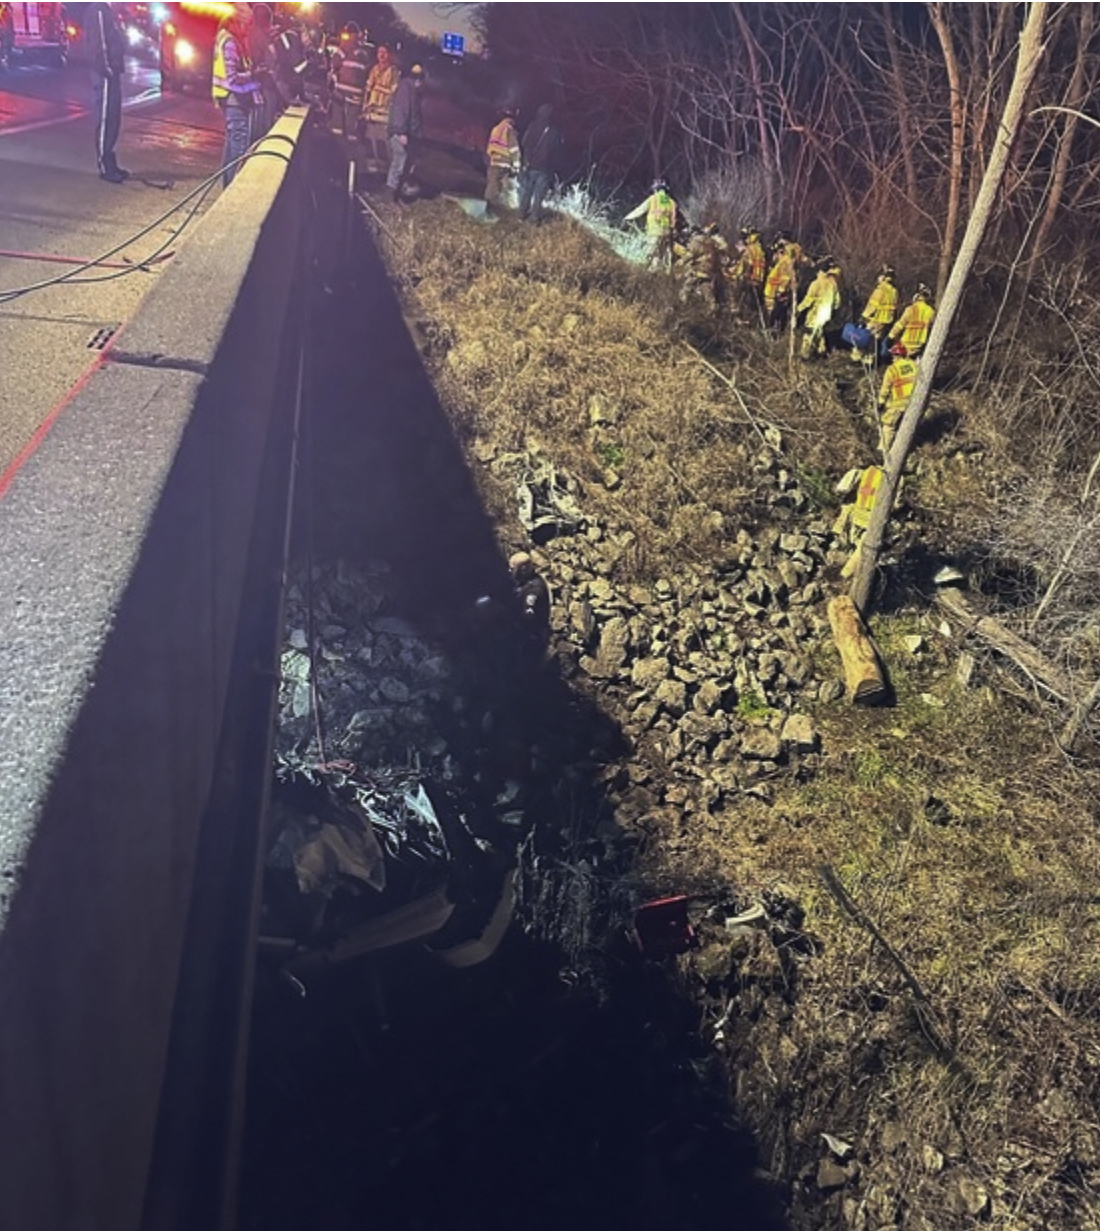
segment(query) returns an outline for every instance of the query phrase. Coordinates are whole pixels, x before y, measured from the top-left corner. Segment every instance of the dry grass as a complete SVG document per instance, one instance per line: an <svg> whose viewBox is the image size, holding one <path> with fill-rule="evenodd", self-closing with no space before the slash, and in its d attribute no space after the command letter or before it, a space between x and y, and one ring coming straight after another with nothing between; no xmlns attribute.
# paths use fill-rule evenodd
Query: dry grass
<svg viewBox="0 0 1100 1231"><path fill-rule="evenodd" d="M865 712L840 704L816 714L827 754L812 782L781 785L771 807L749 800L710 816L653 820L646 855L655 881L671 884L717 875L752 892L782 884L804 907L819 950L788 989L791 1012L754 1019L730 1065L741 1072L740 1103L766 1145L766 1164L810 1201L822 1130L855 1142L863 1173L853 1206L831 1205L832 1225L950 1228L973 1225L951 1193L964 1172L990 1194L989 1223L1007 1229L1100 1226L1100 890L1100 844L1096 830L1099 777L1062 761L1036 708L985 689L963 690L952 683L956 647L913 612L878 621L876 631L898 690L895 709ZM737 528L768 518L751 468L764 422L781 425L787 464L826 485L844 469L869 460L869 432L851 407L860 390L841 393L826 370L789 369L783 346L679 304L666 281L631 268L564 219L536 231L506 222L481 228L442 202L388 220L391 264L426 335L428 359L459 433L473 451L539 451L580 481L585 506L634 536L622 579L716 566ZM929 450L931 485L913 485L914 504L949 527L950 493L980 494L981 476ZM838 907L819 874L830 865L858 905L888 939L929 999L923 1007L866 931ZM512 492L478 468L505 540L516 534ZM690 352L688 341L702 342L736 387L735 394ZM918 630L930 644L924 657L911 657L900 638ZM901 1126L901 1144L883 1143L889 1123ZM929 1042L937 1031L948 1044L947 1055ZM608 470L618 472L622 487L607 487Z"/></svg>

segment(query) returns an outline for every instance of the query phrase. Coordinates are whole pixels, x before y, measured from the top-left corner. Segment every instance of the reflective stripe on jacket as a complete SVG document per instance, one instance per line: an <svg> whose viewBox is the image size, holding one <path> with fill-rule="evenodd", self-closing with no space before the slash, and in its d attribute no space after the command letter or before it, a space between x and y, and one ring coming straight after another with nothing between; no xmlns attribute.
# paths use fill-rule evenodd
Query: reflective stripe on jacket
<svg viewBox="0 0 1100 1231"><path fill-rule="evenodd" d="M400 79L400 69L396 63L391 63L385 66L376 63L372 68L368 77L364 107L364 114L368 121L377 122L385 122L389 116L390 105Z"/></svg>
<svg viewBox="0 0 1100 1231"><path fill-rule="evenodd" d="M785 296L790 292L794 278L794 257L786 250L775 262L768 273L765 285L765 298L767 302L772 303L781 296Z"/></svg>
<svg viewBox="0 0 1100 1231"><path fill-rule="evenodd" d="M897 314L898 291L888 280L878 283L872 292L862 313L862 318L868 325L883 328L893 323Z"/></svg>
<svg viewBox="0 0 1100 1231"><path fill-rule="evenodd" d="M930 327L935 315L935 309L930 305L919 300L908 305L891 331L889 337L894 340L900 336L903 345L911 352L920 350L926 343Z"/></svg>
<svg viewBox="0 0 1100 1231"><path fill-rule="evenodd" d="M491 131L488 143L487 152L490 165L518 170L520 165L520 149L518 135L515 124L511 117L505 117Z"/></svg>
<svg viewBox="0 0 1100 1231"><path fill-rule="evenodd" d="M914 388L918 371L917 365L913 360L902 357L896 357L885 371L879 393L879 402L890 410L902 408L908 404Z"/></svg>
<svg viewBox="0 0 1100 1231"><path fill-rule="evenodd" d="M869 466L862 472L857 493L857 499L851 515L851 523L862 530L867 528L884 475L884 471L879 466Z"/></svg>
<svg viewBox="0 0 1100 1231"><path fill-rule="evenodd" d="M829 323L835 310L840 306L840 294L836 278L827 272L819 272L809 287L803 300L798 306L798 310L807 312L806 324L809 329L822 328Z"/></svg>

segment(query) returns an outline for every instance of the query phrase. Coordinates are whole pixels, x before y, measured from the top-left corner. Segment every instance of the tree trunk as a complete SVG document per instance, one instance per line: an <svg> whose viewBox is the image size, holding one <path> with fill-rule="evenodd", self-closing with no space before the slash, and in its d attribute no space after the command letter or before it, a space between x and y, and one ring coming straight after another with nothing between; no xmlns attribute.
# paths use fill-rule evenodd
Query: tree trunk
<svg viewBox="0 0 1100 1231"><path fill-rule="evenodd" d="M1059 145L1049 197L1035 239L1031 257L1027 268L1026 279L1029 283L1034 277L1038 263L1042 258L1047 240L1058 212L1065 189L1075 133L1079 120L1078 111L1086 97L1086 61L1095 21L1094 4L1087 3L1077 6L1080 16L1076 58L1073 73L1066 97L1067 106L1073 109L1068 116Z"/></svg>
<svg viewBox="0 0 1100 1231"><path fill-rule="evenodd" d="M887 524L892 511L903 469L925 411L937 369L979 247L987 229L1008 162L1011 149L1022 125L1027 96L1045 51L1043 39L1048 11L1047 0L1038 0L1030 6L1022 33L1015 73L982 185L935 319L911 399L886 462L884 476L861 548L859 567L850 594L857 608L865 614Z"/></svg>
<svg viewBox="0 0 1100 1231"><path fill-rule="evenodd" d="M828 603L828 616L836 645L844 667L846 683L849 695L854 702L868 704L881 700L886 695L886 684L880 661L873 642L850 598L841 594Z"/></svg>
<svg viewBox="0 0 1100 1231"><path fill-rule="evenodd" d="M768 218L775 218L776 192L778 185L778 163L773 157L771 137L767 120L764 93L757 52L757 44L739 3L732 3L731 8L745 45L749 61L750 77L765 175L766 211Z"/></svg>
<svg viewBox="0 0 1100 1231"><path fill-rule="evenodd" d="M949 84L952 134L950 155L948 205L937 277L936 295L937 303L943 298L954 253L954 244L958 223L963 182L966 112L959 65L948 17L943 2L929 3L930 17L942 49Z"/></svg>
<svg viewBox="0 0 1100 1231"><path fill-rule="evenodd" d="M902 61L896 33L892 23L891 4L886 2L883 6L883 27L890 61L892 90L897 111L907 197L914 206L919 199L917 174L913 152L916 144L913 132L913 122L902 71Z"/></svg>

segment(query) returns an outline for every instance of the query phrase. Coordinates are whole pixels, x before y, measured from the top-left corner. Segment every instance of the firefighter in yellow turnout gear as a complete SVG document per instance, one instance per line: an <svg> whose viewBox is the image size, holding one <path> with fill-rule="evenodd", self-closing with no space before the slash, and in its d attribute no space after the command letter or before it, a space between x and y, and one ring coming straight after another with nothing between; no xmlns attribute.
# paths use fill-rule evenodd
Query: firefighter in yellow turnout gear
<svg viewBox="0 0 1100 1231"><path fill-rule="evenodd" d="M792 241L779 238L773 248L773 262L767 274L764 287L764 298L765 312L768 326L778 332L784 328L790 315L790 309L796 283L797 263L801 253L800 247Z"/></svg>
<svg viewBox="0 0 1100 1231"><path fill-rule="evenodd" d="M521 152L516 120L516 110L510 107L505 109L503 116L490 133L487 149L488 169L485 197L488 206L499 206L504 190L506 180L518 176L521 169Z"/></svg>
<svg viewBox="0 0 1100 1231"><path fill-rule="evenodd" d="M847 538L855 549L842 570L842 577L849 578L858 568L863 537L869 525L884 472L880 466L870 466L861 471L850 471L837 489L843 494L849 493L854 485L856 493L855 501L843 507L833 527L833 533L840 538Z"/></svg>
<svg viewBox="0 0 1100 1231"><path fill-rule="evenodd" d="M805 313L804 323L805 327L800 353L803 360L826 355L825 331L840 305L839 279L840 275L839 265L831 258L826 258L820 265L816 276L798 307L798 311Z"/></svg>
<svg viewBox="0 0 1100 1231"><path fill-rule="evenodd" d="M668 270L671 266L672 248L678 213L677 204L670 194L666 181L659 179L653 183L651 195L625 217L624 221L631 221L646 216L646 233L652 243L648 261L651 267L659 267Z"/></svg>
<svg viewBox="0 0 1100 1231"><path fill-rule="evenodd" d="M924 349L930 328L935 316L935 310L930 303L931 295L930 289L922 284L914 295L912 301L906 308L889 333L891 342L900 340L911 359L916 359Z"/></svg>
<svg viewBox="0 0 1100 1231"><path fill-rule="evenodd" d="M892 361L884 373L878 396L878 406L881 417L880 428L881 447L884 457L888 452L896 433L897 426L903 416L912 396L918 372L917 364L907 355L907 348L899 343L891 348Z"/></svg>
<svg viewBox="0 0 1100 1231"><path fill-rule="evenodd" d="M759 318L763 308L765 280L767 273L767 260L758 228L751 226L741 228L742 251L739 259L731 271L731 278L740 287L744 310L753 318Z"/></svg>
<svg viewBox="0 0 1100 1231"><path fill-rule="evenodd" d="M851 353L852 362L863 362L867 367L873 367L881 340L895 320L898 306L898 292L894 283L895 272L892 266L885 265L880 268L875 286L861 314L861 323L872 335L874 343L869 351L854 347Z"/></svg>

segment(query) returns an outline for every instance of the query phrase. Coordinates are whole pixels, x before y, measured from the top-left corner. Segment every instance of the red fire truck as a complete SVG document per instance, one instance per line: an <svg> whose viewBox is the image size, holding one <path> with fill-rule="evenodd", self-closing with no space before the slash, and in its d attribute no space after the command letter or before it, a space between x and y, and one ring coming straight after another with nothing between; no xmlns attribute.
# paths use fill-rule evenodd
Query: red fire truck
<svg viewBox="0 0 1100 1231"><path fill-rule="evenodd" d="M19 58L38 58L61 67L66 64L70 40L76 35L75 28L68 26L62 3L0 3L0 67L9 68Z"/></svg>

